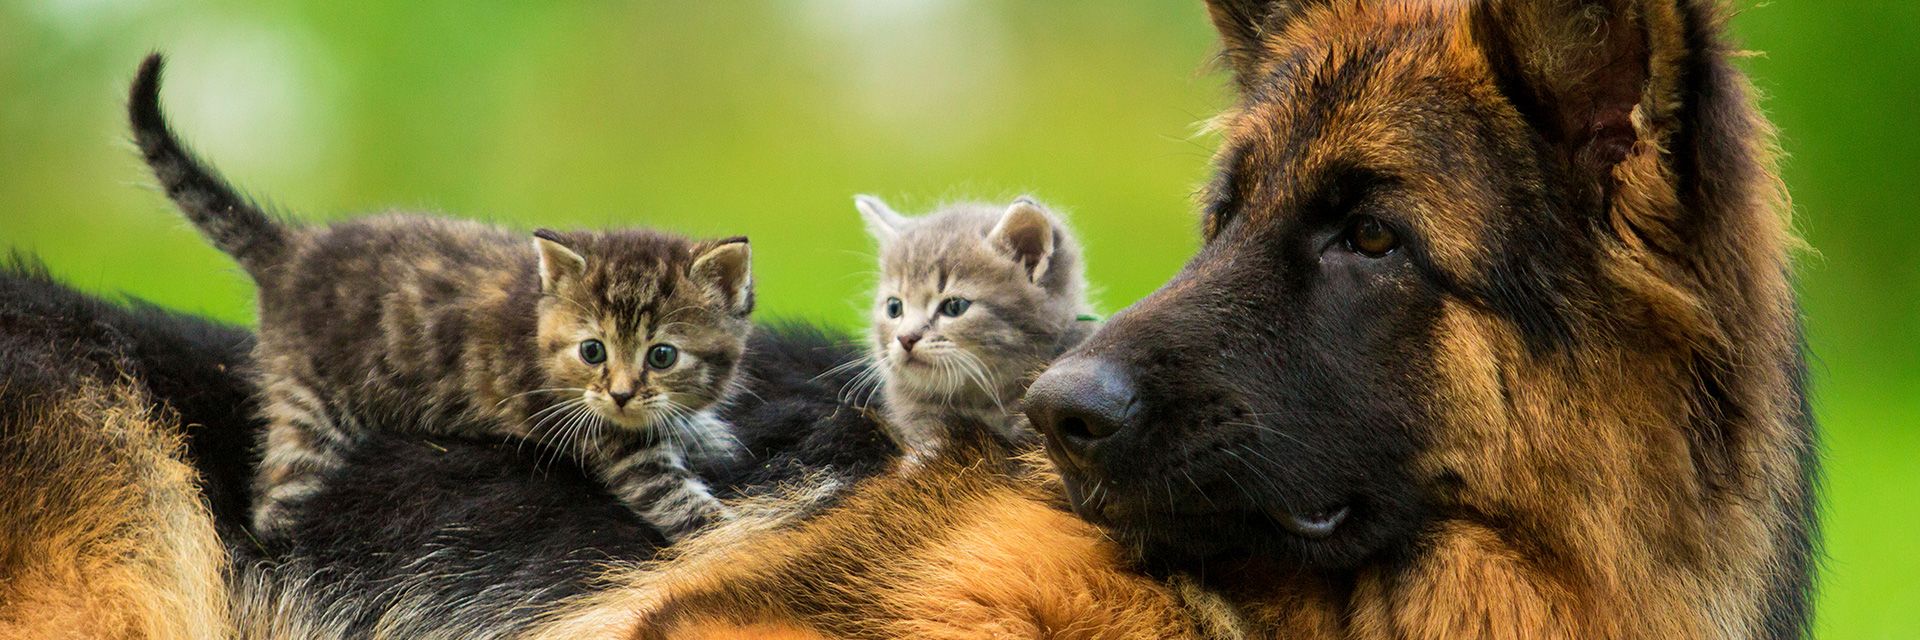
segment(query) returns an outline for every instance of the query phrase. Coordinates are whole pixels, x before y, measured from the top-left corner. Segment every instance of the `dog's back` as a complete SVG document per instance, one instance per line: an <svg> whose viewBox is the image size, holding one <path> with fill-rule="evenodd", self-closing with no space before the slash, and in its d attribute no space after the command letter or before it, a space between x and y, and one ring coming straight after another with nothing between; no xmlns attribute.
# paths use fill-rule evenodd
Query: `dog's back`
<svg viewBox="0 0 1920 640"><path fill-rule="evenodd" d="M190 369L217 370L220 355L206 352L172 362L151 350L171 350L222 333L215 327L184 323L160 314L105 305L51 282L39 268L16 263L0 274L0 418L0 638L89 637L196 638L224 636L227 627L226 556L200 485L201 474L187 462L182 415L205 411L189 393L184 411L158 399L154 388L185 383ZM156 339L155 331L170 333L173 339Z"/></svg>

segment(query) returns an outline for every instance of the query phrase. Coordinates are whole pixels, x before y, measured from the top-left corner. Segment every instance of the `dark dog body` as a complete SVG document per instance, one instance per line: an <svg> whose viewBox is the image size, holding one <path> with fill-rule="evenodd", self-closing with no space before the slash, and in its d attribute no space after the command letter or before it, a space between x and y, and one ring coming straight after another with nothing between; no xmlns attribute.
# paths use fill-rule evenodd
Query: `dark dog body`
<svg viewBox="0 0 1920 640"><path fill-rule="evenodd" d="M38 266L17 261L0 267L0 637L94 637L201 638L220 634L227 621L222 535L240 533L239 519L217 523L207 504L241 515L245 505L246 443L250 441L246 395L236 371L251 343L245 332L143 306L129 308L97 300L53 282ZM197 474L186 460L208 461Z"/></svg>
<svg viewBox="0 0 1920 640"><path fill-rule="evenodd" d="M0 396L5 453L34 461L8 477L18 500L44 494L61 507L17 514L20 542L62 542L104 532L225 546L233 564L160 546L134 550L102 545L61 547L42 565L91 567L92 582L54 592L22 578L32 597L72 603L77 617L113 622L181 624L180 632L222 636L207 620L226 621L226 595L183 591L184 580L201 579L207 589L230 588L240 634L247 637L362 637L377 631L407 637L508 637L566 598L586 593L610 563L647 561L661 546L660 537L563 457L537 448L492 442L393 435L360 442L337 481L297 513L296 536L268 548L246 532L248 486L258 425L244 369L253 338L242 330L141 306L126 308L62 286L36 267L22 266L0 273L0 356L8 371ZM703 471L732 496L778 491L802 479L850 484L883 469L899 452L865 414L838 406L835 393L846 379L812 377L859 355L844 339L804 324L771 326L755 339L745 364L750 394L730 410L748 455L733 465ZM159 461L173 455L196 470L161 483L147 476L126 479L131 462L95 451L101 438ZM94 485L116 481L124 489L163 495L192 492L146 510L129 510L121 496ZM75 423L54 419L61 407L97 412L123 406L133 416ZM114 574L103 563L148 555L155 566L189 572L176 577L139 564ZM204 499L213 529L199 531L193 513ZM104 431L125 421L132 434ZM13 619L0 607L0 628Z"/></svg>
<svg viewBox="0 0 1920 640"><path fill-rule="evenodd" d="M297 617L320 622L330 636L354 637L378 630L404 637L513 637L566 599L591 592L598 577L610 567L650 560L665 541L563 456L533 446L446 438L421 438L395 435L359 442L337 479L296 512L291 547L273 550L254 564L256 583L244 586L242 618L250 628L280 631L282 608L297 600ZM727 410L746 455L727 466L701 470L720 494L733 498L781 491L801 481L849 485L886 467L899 451L866 415L838 405L835 393L845 379L812 377L857 356L831 334L804 324L770 326L756 335L743 362L747 393ZM829 503L793 506L800 511L825 507Z"/></svg>

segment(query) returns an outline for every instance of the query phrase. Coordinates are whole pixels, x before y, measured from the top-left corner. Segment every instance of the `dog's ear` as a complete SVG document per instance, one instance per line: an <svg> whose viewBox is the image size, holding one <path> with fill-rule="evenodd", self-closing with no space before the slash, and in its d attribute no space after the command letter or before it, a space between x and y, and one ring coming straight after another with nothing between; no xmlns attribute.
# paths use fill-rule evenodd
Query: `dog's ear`
<svg viewBox="0 0 1920 640"><path fill-rule="evenodd" d="M1244 91L1252 87L1263 74L1267 56L1266 37L1282 30L1287 23L1302 10L1313 5L1323 4L1328 0L1207 0L1207 8L1211 19L1222 39L1222 59L1232 71L1239 86Z"/></svg>
<svg viewBox="0 0 1920 640"><path fill-rule="evenodd" d="M1487 0L1474 10L1473 36L1487 56L1502 91L1543 136L1564 154L1570 165L1601 182L1642 143L1662 146L1662 135L1681 106L1679 81L1688 53L1680 0Z"/></svg>

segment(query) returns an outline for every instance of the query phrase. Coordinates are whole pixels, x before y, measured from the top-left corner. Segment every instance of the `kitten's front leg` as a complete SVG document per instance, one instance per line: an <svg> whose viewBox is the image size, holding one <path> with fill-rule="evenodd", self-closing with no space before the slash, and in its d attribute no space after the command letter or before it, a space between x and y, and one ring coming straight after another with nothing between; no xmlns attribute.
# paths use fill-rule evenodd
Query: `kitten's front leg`
<svg viewBox="0 0 1920 640"><path fill-rule="evenodd" d="M614 495L672 542L716 522L732 519L733 514L686 465L681 452L660 442L648 446L640 446L611 461L602 468L601 479Z"/></svg>
<svg viewBox="0 0 1920 640"><path fill-rule="evenodd" d="M268 539L281 538L292 524L294 505L320 490L324 475L340 465L339 448L351 439L344 426L330 419L322 398L311 389L291 379L275 380L270 378L265 388L264 414L269 423L265 436L262 459L257 468L252 509L252 523L256 535Z"/></svg>

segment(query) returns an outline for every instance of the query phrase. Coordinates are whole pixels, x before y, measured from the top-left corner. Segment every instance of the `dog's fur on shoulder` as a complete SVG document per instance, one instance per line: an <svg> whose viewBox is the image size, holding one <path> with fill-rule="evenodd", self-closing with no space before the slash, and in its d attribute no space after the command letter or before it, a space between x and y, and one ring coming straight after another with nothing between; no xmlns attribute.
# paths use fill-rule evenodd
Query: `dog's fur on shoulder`
<svg viewBox="0 0 1920 640"><path fill-rule="evenodd" d="M610 578L618 587L582 600L531 637L726 638L730 637L853 638L1173 638L1198 633L1176 590L1137 571L1124 550L1066 509L1049 465L1033 451L1024 459L1010 455L1007 443L985 436L962 442L903 473L871 478L836 506L808 520L742 520L670 549L671 559L644 565ZM988 425L973 425L975 435L992 433Z"/></svg>
<svg viewBox="0 0 1920 640"><path fill-rule="evenodd" d="M130 309L100 302L55 284L39 266L17 258L0 269L0 422L0 638L89 637L192 638L225 637L227 627L226 554L201 487L202 475L187 463L186 435L179 426L197 420L223 421L245 406L217 396L232 355L247 348L245 335L212 324L140 308ZM186 391L210 382L216 388L207 395ZM203 443L218 451L218 437L204 437ZM160 401L163 393L179 399L177 404Z"/></svg>

